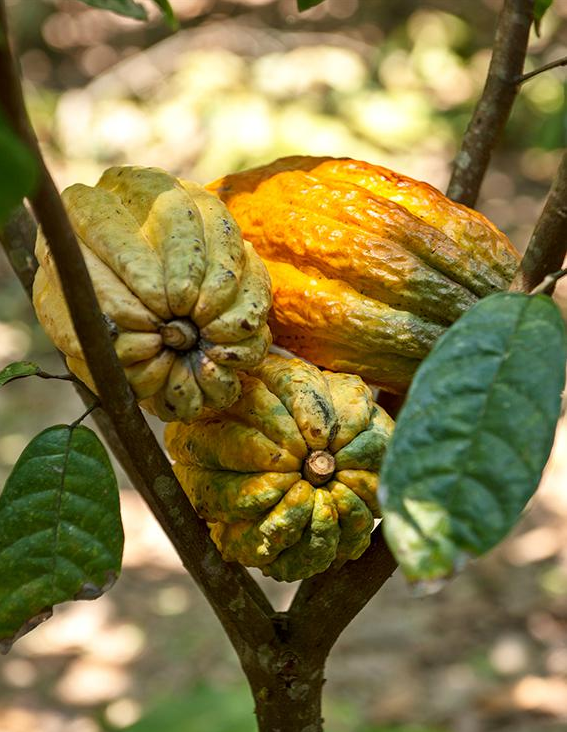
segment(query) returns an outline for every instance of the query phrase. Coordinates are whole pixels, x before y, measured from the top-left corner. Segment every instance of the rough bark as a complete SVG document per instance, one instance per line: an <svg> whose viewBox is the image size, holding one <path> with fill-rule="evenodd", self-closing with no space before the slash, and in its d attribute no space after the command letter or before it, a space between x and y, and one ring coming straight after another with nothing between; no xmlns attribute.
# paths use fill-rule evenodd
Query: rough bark
<svg viewBox="0 0 567 732"><path fill-rule="evenodd" d="M325 656L317 656L310 654L306 648L290 641L284 631L283 639L276 637L273 642L250 650L250 664L245 656L241 661L255 699L255 711L259 732L323 732L323 721L321 711L321 700L324 681L324 670ZM287 618L280 618L280 633L288 624Z"/></svg>
<svg viewBox="0 0 567 732"><path fill-rule="evenodd" d="M484 89L463 138L460 150L455 159L453 171L446 194L455 201L474 207L493 151L506 124L518 91L519 80L521 79L533 15L534 0L505 0L499 17L490 65Z"/></svg>
<svg viewBox="0 0 567 732"><path fill-rule="evenodd" d="M567 253L567 151L562 157L543 210L532 235L516 276L511 286L512 290L528 292L541 283L546 275L561 268Z"/></svg>

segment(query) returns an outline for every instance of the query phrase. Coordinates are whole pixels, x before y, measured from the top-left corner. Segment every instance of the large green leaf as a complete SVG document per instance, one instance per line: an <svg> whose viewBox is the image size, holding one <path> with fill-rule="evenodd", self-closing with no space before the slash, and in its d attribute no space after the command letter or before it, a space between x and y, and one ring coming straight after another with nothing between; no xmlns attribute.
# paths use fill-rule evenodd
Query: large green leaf
<svg viewBox="0 0 567 732"><path fill-rule="evenodd" d="M534 15L534 25L536 33L539 37L540 33L540 28L542 19L546 11L552 6L553 0L535 0L533 13Z"/></svg>
<svg viewBox="0 0 567 732"><path fill-rule="evenodd" d="M297 0L298 11L303 11L316 6L320 4L325 0Z"/></svg>
<svg viewBox="0 0 567 732"><path fill-rule="evenodd" d="M395 430L382 470L380 495L386 540L409 580L433 581L449 576L470 556L480 555L495 545L514 525L537 486L552 445L565 373L566 343L564 323L553 301L545 295L530 296L517 293L499 293L482 300L447 331L417 372Z"/></svg>
<svg viewBox="0 0 567 732"><path fill-rule="evenodd" d="M15 466L0 497L0 648L5 653L15 640L50 615L53 604L75 599L94 599L111 587L120 571L123 542L123 537L116 480L106 450L93 431L83 426L62 425L49 428L34 438L24 451Z"/></svg>
<svg viewBox="0 0 567 732"><path fill-rule="evenodd" d="M38 170L36 161L31 151L17 137L2 116L0 116L0 227L4 224L13 210L22 200L26 196L32 193L37 182Z"/></svg>

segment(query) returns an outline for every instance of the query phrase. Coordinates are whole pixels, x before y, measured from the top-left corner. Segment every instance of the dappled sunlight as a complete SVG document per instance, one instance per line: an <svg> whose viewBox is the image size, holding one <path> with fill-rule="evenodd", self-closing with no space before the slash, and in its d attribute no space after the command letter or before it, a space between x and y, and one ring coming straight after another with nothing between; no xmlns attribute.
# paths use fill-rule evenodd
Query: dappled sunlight
<svg viewBox="0 0 567 732"><path fill-rule="evenodd" d="M142 708L140 704L133 699L126 697L122 697L108 705L105 710L105 718L110 724L119 729L130 725L136 722L140 717L142 713Z"/></svg>
<svg viewBox="0 0 567 732"><path fill-rule="evenodd" d="M14 322L10 323L0 322L0 369L12 361L25 359L30 349L31 343L31 339L28 326L24 323Z"/></svg>
<svg viewBox="0 0 567 732"><path fill-rule="evenodd" d="M47 622L35 629L33 633L23 637L18 643L18 651L30 657L46 656L66 653L87 652L91 644L96 643L96 637L109 623L113 614L114 604L107 594L97 601L66 604L55 609L53 617Z"/></svg>
<svg viewBox="0 0 567 732"><path fill-rule="evenodd" d="M520 709L535 711L560 717L567 720L567 679L555 676L544 678L533 676L527 676L516 684L512 691L512 699Z"/></svg>
<svg viewBox="0 0 567 732"><path fill-rule="evenodd" d="M445 11L416 2L394 7L380 0L328 0L301 16L294 0L225 0L204 23L201 18L215 7L215 0L171 0L176 14L191 25L170 36L154 3L144 2L152 17L148 26L77 2L38 2L43 14L33 21L40 28L25 41L22 63L29 106L50 168L61 188L78 181L93 185L106 167L123 164L155 165L202 182L288 154L349 156L384 165L444 189L449 178L451 162L488 68L494 15L502 0L473 4L481 22L473 29L469 3L440 3ZM327 685L329 732L385 731L420 722L424 732L557 732L567 724L567 426L563 421L541 486L518 527L490 555L472 563L437 596L414 600L398 571L343 634L329 659ZM55 609L54 617L17 642L9 656L0 660L0 732L110 732L132 725L165 699L167 707L189 702L202 687L206 706L223 710L221 689L242 682L238 661L214 615L142 499L120 474L125 544L122 575L109 593L94 602L67 603ZM527 82L483 186L479 206L523 251L540 211L564 143L565 72L558 69ZM29 380L4 387L1 410L0 470L5 475L32 436L49 425L77 419L83 407L70 386ZM0 261L0 365L29 357L55 373L62 367L33 321L29 304ZM556 0L526 66L528 70L566 54L567 0ZM276 583L254 568L251 572L279 612L288 608L299 584ZM27 11L29 0L12 0L10 5ZM558 289L566 302L567 279Z"/></svg>
<svg viewBox="0 0 567 732"><path fill-rule="evenodd" d="M152 567L169 572L174 571L185 574L185 570L182 565L180 560L163 531L152 515L140 496L131 490L121 492L121 508L125 534L125 543L123 561L123 567Z"/></svg>
<svg viewBox="0 0 567 732"><path fill-rule="evenodd" d="M54 689L55 697L66 705L83 706L90 706L94 704L100 704L118 698L129 689L130 683L129 674L124 670L106 662L86 656L76 659L67 665L65 672L58 681Z"/></svg>
<svg viewBox="0 0 567 732"><path fill-rule="evenodd" d="M526 645L525 639L521 636L507 633L498 638L487 656L494 669L500 674L505 675L515 675L528 669L530 660Z"/></svg>

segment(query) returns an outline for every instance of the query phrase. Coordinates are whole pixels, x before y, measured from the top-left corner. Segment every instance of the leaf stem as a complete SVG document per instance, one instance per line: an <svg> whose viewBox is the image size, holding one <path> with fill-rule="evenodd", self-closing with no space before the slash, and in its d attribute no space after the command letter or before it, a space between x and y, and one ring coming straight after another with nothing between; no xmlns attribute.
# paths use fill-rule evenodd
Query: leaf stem
<svg viewBox="0 0 567 732"><path fill-rule="evenodd" d="M553 273L546 275L541 283L531 290L530 295L543 294L552 294L554 287L558 280L567 275L567 268L564 268Z"/></svg>
<svg viewBox="0 0 567 732"><path fill-rule="evenodd" d="M58 374L60 375L51 374L40 369L36 374L31 374L40 378L45 379L52 379L70 381L70 382L79 383L79 379L72 374ZM21 378L20 376L16 378Z"/></svg>
<svg viewBox="0 0 567 732"><path fill-rule="evenodd" d="M98 399L87 408L83 414L69 425L70 429L73 429L79 425L96 409L101 406Z"/></svg>
<svg viewBox="0 0 567 732"><path fill-rule="evenodd" d="M447 191L448 197L467 206L474 207L493 151L506 124L518 91L518 79L522 74L527 48L530 28L533 18L534 0L505 0L498 21L494 45L486 83L463 138L461 148L454 161L454 167Z"/></svg>

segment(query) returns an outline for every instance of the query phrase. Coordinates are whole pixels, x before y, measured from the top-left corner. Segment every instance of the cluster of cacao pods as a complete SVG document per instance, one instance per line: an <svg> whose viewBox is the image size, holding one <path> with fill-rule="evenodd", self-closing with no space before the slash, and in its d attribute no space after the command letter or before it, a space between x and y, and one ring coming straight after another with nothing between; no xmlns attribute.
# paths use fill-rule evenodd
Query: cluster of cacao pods
<svg viewBox="0 0 567 732"><path fill-rule="evenodd" d="M419 363L446 328L481 297L507 287L515 274L519 257L507 238L480 214L447 199L436 189L381 167L349 159L289 157L260 168L226 176L204 188L155 168L115 167L105 172L96 186L73 185L62 193L120 362L141 405L167 423L166 442L177 475L198 514L209 523L212 538L226 560L262 568L263 573L286 582L301 579L359 557L368 545L379 509L377 498L380 464L395 423L374 401L367 383L403 395ZM95 390L71 321L48 246L40 230L36 250L40 265L34 285L34 303L40 322L67 359L70 370ZM267 354L272 340L303 359Z"/></svg>

